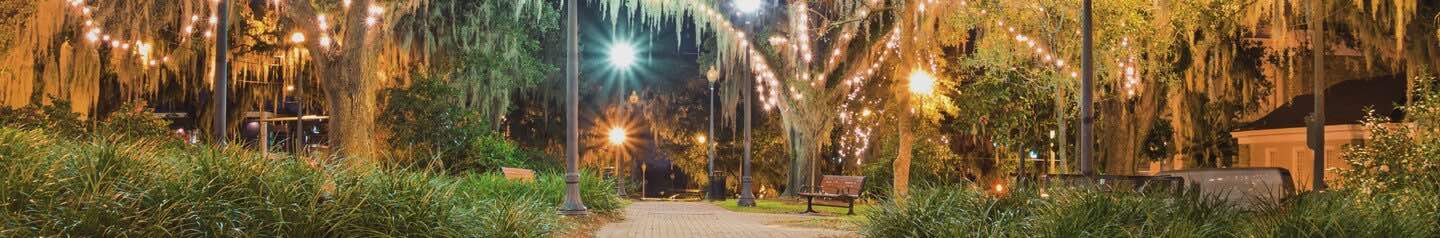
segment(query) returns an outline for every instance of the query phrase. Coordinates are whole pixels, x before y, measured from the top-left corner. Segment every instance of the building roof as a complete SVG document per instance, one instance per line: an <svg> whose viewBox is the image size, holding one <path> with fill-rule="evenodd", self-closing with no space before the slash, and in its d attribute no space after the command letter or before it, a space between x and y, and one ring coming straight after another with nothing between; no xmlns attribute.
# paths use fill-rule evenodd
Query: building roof
<svg viewBox="0 0 1440 238"><path fill-rule="evenodd" d="M1406 101L1407 82L1403 77L1395 76L1389 76L1372 79L1343 81L1326 89L1326 125L1358 124L1364 118L1367 108L1373 108L1377 114L1388 116L1393 121L1399 121L1404 117L1403 112L1397 109L1395 105L1403 105ZM1314 98L1312 93L1293 98L1288 105L1282 106L1263 117L1240 128L1240 130L1257 130L1302 127L1307 126L1306 117L1313 112Z"/></svg>

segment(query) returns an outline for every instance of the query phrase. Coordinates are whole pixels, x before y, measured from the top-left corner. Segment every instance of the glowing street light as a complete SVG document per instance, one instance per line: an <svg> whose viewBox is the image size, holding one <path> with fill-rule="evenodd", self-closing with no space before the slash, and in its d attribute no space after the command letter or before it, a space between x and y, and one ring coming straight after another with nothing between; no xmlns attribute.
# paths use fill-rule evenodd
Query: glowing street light
<svg viewBox="0 0 1440 238"><path fill-rule="evenodd" d="M735 0L734 7L744 13L751 13L755 12L759 10L762 4L761 0Z"/></svg>
<svg viewBox="0 0 1440 238"><path fill-rule="evenodd" d="M637 56L636 58L637 50L628 43L619 43L611 47L610 52L610 59L611 63L620 68L627 69L636 62Z"/></svg>
<svg viewBox="0 0 1440 238"><path fill-rule="evenodd" d="M919 70L917 69L910 74L909 90L914 94L919 95L928 96L933 94L936 80L933 76L923 70Z"/></svg>
<svg viewBox="0 0 1440 238"><path fill-rule="evenodd" d="M615 152L616 154L614 161L614 171L613 175L617 186L615 186L617 195L623 197L625 196L624 187L620 178L620 166L621 156L623 153L618 150L625 142L627 138L627 132L624 128L618 127L612 127L608 133L608 140L613 147L617 149Z"/></svg>
<svg viewBox="0 0 1440 238"><path fill-rule="evenodd" d="M290 41L293 43L297 44L301 44L305 42L306 38L304 34L300 32L295 32L290 35Z"/></svg>
<svg viewBox="0 0 1440 238"><path fill-rule="evenodd" d="M611 144L616 146L623 145L627 137L627 133L626 133L625 129L619 127L615 127L609 130L608 137L609 141Z"/></svg>
<svg viewBox="0 0 1440 238"><path fill-rule="evenodd" d="M695 138L697 143L703 145L707 143L708 139L705 134L697 134Z"/></svg>

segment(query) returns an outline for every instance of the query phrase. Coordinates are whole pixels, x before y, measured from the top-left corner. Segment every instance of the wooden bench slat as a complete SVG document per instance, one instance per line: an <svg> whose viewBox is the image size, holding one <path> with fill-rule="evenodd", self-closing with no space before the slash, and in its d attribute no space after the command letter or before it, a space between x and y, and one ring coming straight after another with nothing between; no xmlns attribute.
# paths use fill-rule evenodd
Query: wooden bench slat
<svg viewBox="0 0 1440 238"><path fill-rule="evenodd" d="M535 171L527 169L514 168L502 167L502 172L505 178L512 181L533 182L535 179Z"/></svg>
<svg viewBox="0 0 1440 238"><path fill-rule="evenodd" d="M862 192L865 177L861 176L838 176L826 175L821 177L821 182L819 188L814 192L807 192L798 194L807 198L807 212L815 213L812 207L816 205L838 207L845 207L849 209L848 215L854 215L853 209L855 200L857 200Z"/></svg>

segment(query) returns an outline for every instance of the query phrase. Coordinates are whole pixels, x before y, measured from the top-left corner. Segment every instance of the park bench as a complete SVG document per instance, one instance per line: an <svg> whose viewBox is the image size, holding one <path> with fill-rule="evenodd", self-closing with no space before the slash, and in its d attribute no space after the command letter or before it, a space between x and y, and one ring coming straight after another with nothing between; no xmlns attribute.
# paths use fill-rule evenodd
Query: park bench
<svg viewBox="0 0 1440 238"><path fill-rule="evenodd" d="M531 182L535 181L535 171L527 169L513 168L503 167L501 168L505 178L512 181Z"/></svg>
<svg viewBox="0 0 1440 238"><path fill-rule="evenodd" d="M861 176L839 176L823 175L818 191L802 193L798 194L807 199L807 213L817 213L812 207L816 205L834 207L841 207L849 209L847 215L854 215L854 206L855 202L860 196L864 183L865 177Z"/></svg>

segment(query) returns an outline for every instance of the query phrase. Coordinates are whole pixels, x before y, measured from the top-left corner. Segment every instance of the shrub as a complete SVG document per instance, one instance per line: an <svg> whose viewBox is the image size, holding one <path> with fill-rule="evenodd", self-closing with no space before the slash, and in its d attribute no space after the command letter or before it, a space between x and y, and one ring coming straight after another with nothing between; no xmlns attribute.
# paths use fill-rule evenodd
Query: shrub
<svg viewBox="0 0 1440 238"><path fill-rule="evenodd" d="M69 102L62 100L55 99L48 105L33 104L22 108L14 109L0 107L0 126L13 128L42 130L53 133L64 138L80 139L91 138L124 139L152 139L157 140L165 138L168 134L168 122L152 114L144 101L135 101L124 103L119 109L98 122L97 126L92 127L90 123L83 121L80 114L73 112Z"/></svg>
<svg viewBox="0 0 1440 238"><path fill-rule="evenodd" d="M1411 190L1377 194L1365 195L1353 190L1341 190L1307 194L1288 201L1278 210L1263 214L1247 222L1248 226L1240 228L1247 234L1271 237L1434 237L1440 234L1440 212L1436 208L1440 202L1433 193L1422 192Z"/></svg>
<svg viewBox="0 0 1440 238"><path fill-rule="evenodd" d="M1018 203L1026 200L1020 199L993 198L965 187L947 186L922 188L912 191L908 200L903 202L887 199L866 215L869 219L862 224L861 233L867 237L1002 237L1023 232L1023 219L1027 213Z"/></svg>
<svg viewBox="0 0 1440 238"><path fill-rule="evenodd" d="M495 132L490 126L496 122L481 116L473 110L461 106L459 99L464 97L463 93L439 79L420 77L412 85L403 88L389 89L384 93L387 104L379 121L388 127L391 135L390 146L401 152L391 155L401 166L435 168L453 173L498 171L498 167L519 167L543 169L550 168L541 163L536 163L530 152Z"/></svg>
<svg viewBox="0 0 1440 238"><path fill-rule="evenodd" d="M535 183L511 182L498 175L467 173L456 175L419 171L391 170L363 173L320 168L292 159L265 160L246 150L181 147L144 139L126 142L104 139L79 140L59 139L38 130L0 129L0 237L71 236L127 237L213 237L217 236L314 237L393 236L452 237L548 237L567 227L556 214L563 185L558 175L544 175ZM596 213L615 213L621 205L602 179L584 176L582 193Z"/></svg>
<svg viewBox="0 0 1440 238"><path fill-rule="evenodd" d="M1021 190L1002 196L984 194L967 187L924 187L913 191L911 197L903 202L885 201L876 209L866 214L868 219L860 222L861 233L868 237L1435 237L1440 233L1440 198L1421 190L1405 190L1367 196L1353 191L1343 190L1301 195L1276 206L1255 211L1245 211L1215 199L1195 197L1085 191L1064 189L1051 191L1045 196L1038 196L1033 191Z"/></svg>
<svg viewBox="0 0 1440 238"><path fill-rule="evenodd" d="M1114 236L1137 237L1216 237L1229 236L1234 220L1240 212L1236 209L1214 199L1190 196L1178 197L1170 197L1166 195L1148 195L1125 193L1096 192L1072 190L1063 190L1050 193L1049 199L1037 199L1032 217L1026 220L1032 221L1032 231L1045 237Z"/></svg>
<svg viewBox="0 0 1440 238"><path fill-rule="evenodd" d="M30 129L43 129L48 132L54 133L64 137L72 138L84 136L87 126L82 122L79 114L71 111L71 107L68 101L52 99L50 105L33 104L17 109L13 109L6 107L0 107L0 126L7 127Z"/></svg>
<svg viewBox="0 0 1440 238"><path fill-rule="evenodd" d="M148 109L144 101L135 101L123 104L119 109L108 116L96 129L102 135L116 136L121 138L138 139L162 139L169 135L168 122L154 115L152 110Z"/></svg>
<svg viewBox="0 0 1440 238"><path fill-rule="evenodd" d="M1433 191L1440 191L1440 92L1435 91L1434 79L1422 79L1413 105L1400 108L1407 114L1403 124L1393 124L1387 117L1376 115L1373 110L1368 113L1363 125L1370 134L1370 138L1363 143L1359 143L1345 147L1344 158L1351 169L1341 170L1341 185L1367 193L1418 188Z"/></svg>

